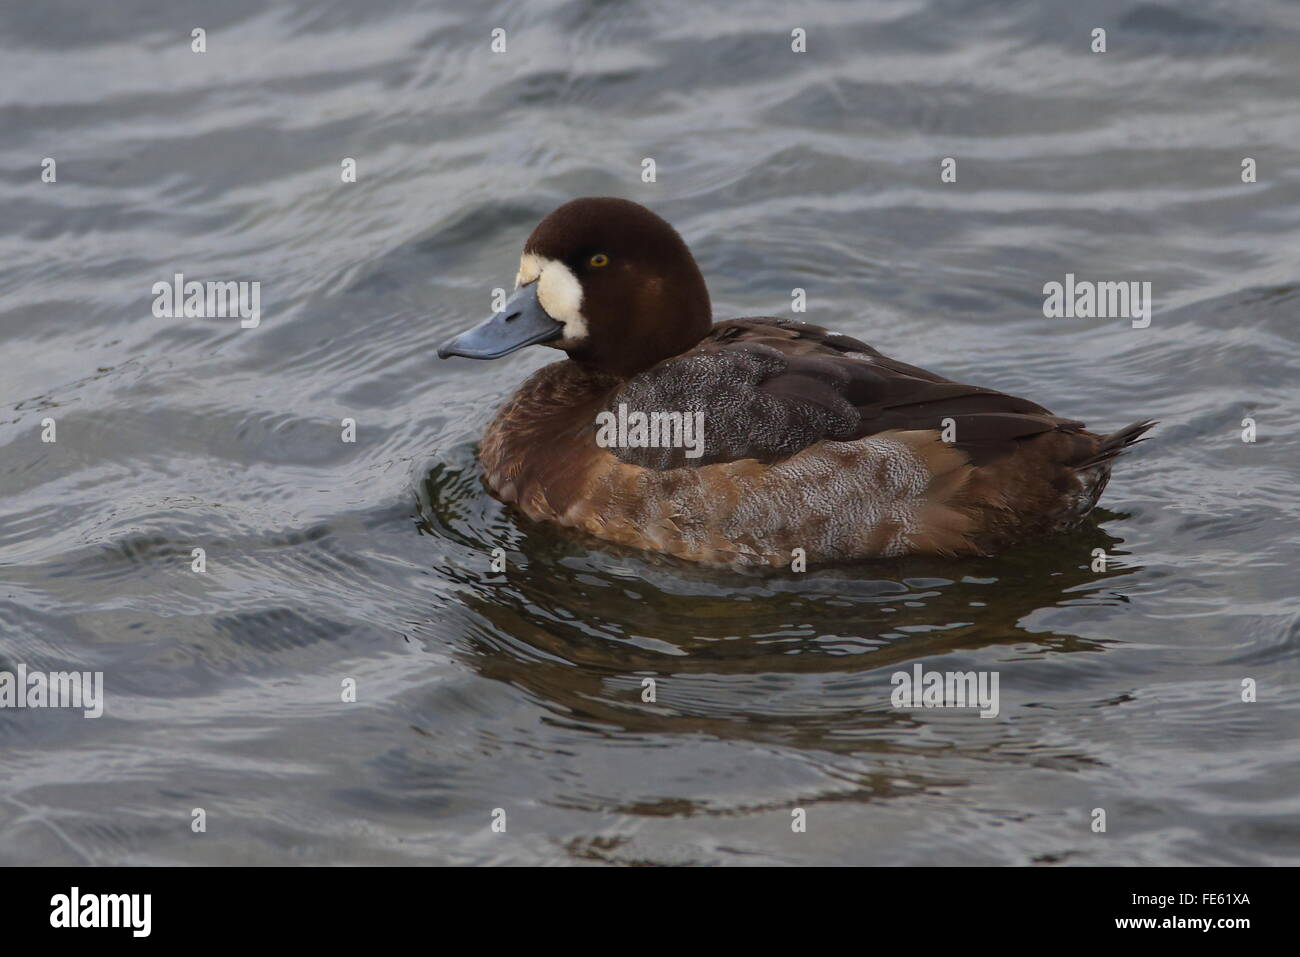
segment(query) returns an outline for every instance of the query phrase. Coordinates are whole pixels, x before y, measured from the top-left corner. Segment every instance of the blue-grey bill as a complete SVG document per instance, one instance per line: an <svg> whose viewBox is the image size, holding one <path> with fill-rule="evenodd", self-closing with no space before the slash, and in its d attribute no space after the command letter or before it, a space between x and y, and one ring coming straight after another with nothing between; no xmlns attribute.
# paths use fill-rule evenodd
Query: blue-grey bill
<svg viewBox="0 0 1300 957"><path fill-rule="evenodd" d="M501 357L527 346L560 339L563 333L563 325L550 317L542 307L537 297L537 282L519 288L502 310L470 329L448 340L438 348L437 355L443 359L454 356L478 359L492 359Z"/></svg>

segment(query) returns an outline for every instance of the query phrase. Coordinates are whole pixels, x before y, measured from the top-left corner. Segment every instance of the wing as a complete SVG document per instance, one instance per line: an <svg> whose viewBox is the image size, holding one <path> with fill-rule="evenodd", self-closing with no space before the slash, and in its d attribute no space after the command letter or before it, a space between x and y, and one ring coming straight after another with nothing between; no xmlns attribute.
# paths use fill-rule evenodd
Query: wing
<svg viewBox="0 0 1300 957"><path fill-rule="evenodd" d="M1096 437L1083 431L1083 423L1058 417L1033 402L985 388L963 384L886 357L865 343L814 325L771 317L723 321L692 351L662 362L628 381L612 398L605 409L626 422L660 413L658 433L651 429L650 440L668 435L672 413L681 413L687 430L702 412L702 439L683 433L684 438L695 440L692 448L612 446L611 450L624 462L660 470L750 459L769 464L779 462L823 440L851 441L889 430L950 432L953 446L965 452L970 463L980 467L1011 455L1027 440L1051 431L1077 437L1080 460L1095 451ZM1073 443L1067 443L1067 461L1073 457Z"/></svg>

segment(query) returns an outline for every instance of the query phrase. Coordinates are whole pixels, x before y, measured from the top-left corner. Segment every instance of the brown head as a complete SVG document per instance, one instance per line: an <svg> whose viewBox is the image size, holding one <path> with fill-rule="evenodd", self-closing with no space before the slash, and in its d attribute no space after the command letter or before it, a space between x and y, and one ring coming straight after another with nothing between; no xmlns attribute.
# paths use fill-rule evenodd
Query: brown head
<svg viewBox="0 0 1300 957"><path fill-rule="evenodd" d="M707 287L689 249L670 224L646 208L624 199L580 198L564 204L542 220L525 243L514 294L501 312L444 344L438 351L440 357L496 358L532 344L544 344L563 350L574 360L593 369L627 377L694 346L708 333L712 323Z"/></svg>

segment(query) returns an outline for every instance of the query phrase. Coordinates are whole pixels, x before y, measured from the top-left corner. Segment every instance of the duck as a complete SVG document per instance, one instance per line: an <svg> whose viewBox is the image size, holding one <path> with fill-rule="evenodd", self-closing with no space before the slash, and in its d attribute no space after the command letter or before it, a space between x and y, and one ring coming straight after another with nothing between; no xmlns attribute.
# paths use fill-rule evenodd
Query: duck
<svg viewBox="0 0 1300 957"><path fill-rule="evenodd" d="M566 356L533 372L503 404L483 433L477 454L489 492L530 519L578 530L609 542L705 564L779 567L922 555L988 557L1075 527L1097 505L1116 458L1136 444L1155 423L1147 419L1103 435L1024 398L953 380L888 357L859 339L807 322L773 316L714 320L706 282L686 242L666 220L638 203L615 197L583 197L566 202L541 220L524 243L513 292L501 310L437 348L439 358L497 359L532 345L557 349Z"/></svg>

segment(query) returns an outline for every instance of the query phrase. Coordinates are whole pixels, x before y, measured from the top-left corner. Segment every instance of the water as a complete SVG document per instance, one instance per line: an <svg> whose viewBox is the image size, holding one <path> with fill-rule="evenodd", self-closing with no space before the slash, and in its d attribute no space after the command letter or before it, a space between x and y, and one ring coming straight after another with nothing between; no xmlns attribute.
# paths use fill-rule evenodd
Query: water
<svg viewBox="0 0 1300 957"><path fill-rule="evenodd" d="M0 3L0 402L0 668L103 671L106 713L0 710L0 863L1246 864L1300 861L1300 602L1296 595L1300 235L1300 8L1292 3L977 2L757 3L726 12L695 3L473 5L367 2ZM436 344L486 313L534 222L565 199L616 194L648 203L683 231L709 280L717 316L789 313L791 288L807 288L810 319L859 337L901 360L1026 396L1103 431L1153 416L1155 437L1119 464L1098 519L1076 533L991 560L905 560L774 576L716 571L609 547L519 519L483 492L473 446L497 404L552 353L534 349L494 363L435 360ZM1152 324L1043 318L1042 285L1071 273L1094 280L1150 280L1157 302ZM1000 673L1001 714L890 709L891 673L924 667ZM261 281L261 321L154 318L151 287L179 271L191 279ZM1105 574L1090 569L1094 547L1115 556ZM939 162L957 158L958 182L940 183ZM1096 26L1108 29L1108 53L1088 51ZM207 29L207 53L190 52L192 28ZM507 53L489 52L493 27L506 29ZM790 52L793 28L807 29L807 54ZM40 182L42 158L57 160L57 183ZM1258 183L1241 182L1242 158L1257 160ZM642 158L656 159L658 182L641 183ZM490 572L492 548L506 549L508 571ZM343 158L357 160L358 182L341 183ZM1242 679L1258 682L1258 703L1241 702ZM657 704L641 701L643 678L657 679ZM357 442L341 442L342 418L356 419ZM207 573L191 571L192 548L206 549ZM1091 831L1092 808L1106 809L1107 833ZM1258 442L1240 441L1246 416L1258 422Z"/></svg>

